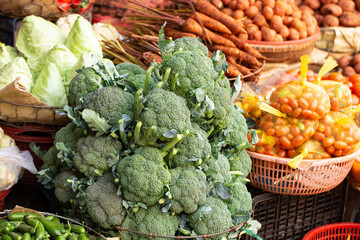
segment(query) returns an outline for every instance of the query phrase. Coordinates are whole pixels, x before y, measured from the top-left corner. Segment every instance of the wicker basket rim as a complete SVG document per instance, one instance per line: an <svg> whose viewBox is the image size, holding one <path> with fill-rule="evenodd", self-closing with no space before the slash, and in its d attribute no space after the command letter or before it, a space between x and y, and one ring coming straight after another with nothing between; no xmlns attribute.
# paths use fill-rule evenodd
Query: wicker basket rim
<svg viewBox="0 0 360 240"><path fill-rule="evenodd" d="M260 41L246 40L247 43L253 45L257 47L265 46L282 47L292 45L306 44L317 39L320 35L321 30L319 29L321 28L317 28L315 34L311 36L304 39L297 40L293 40L281 42L272 42Z"/></svg>
<svg viewBox="0 0 360 240"><path fill-rule="evenodd" d="M266 61L264 60L263 59L261 67L259 68L255 71L250 74L244 76L240 76L241 79L245 79L259 74L264 68ZM237 79L235 78L228 78L229 81L234 81Z"/></svg>
<svg viewBox="0 0 360 240"><path fill-rule="evenodd" d="M307 166L306 168L314 167L315 166L321 166L352 160L354 160L359 157L360 153L360 149L357 150L357 151L351 154L341 157L323 159L319 160L305 159L302 160L302 165L303 163ZM287 165L291 158L286 158L276 157L268 155L262 154L257 153L246 150L249 155L254 158L260 159L264 161L272 162Z"/></svg>

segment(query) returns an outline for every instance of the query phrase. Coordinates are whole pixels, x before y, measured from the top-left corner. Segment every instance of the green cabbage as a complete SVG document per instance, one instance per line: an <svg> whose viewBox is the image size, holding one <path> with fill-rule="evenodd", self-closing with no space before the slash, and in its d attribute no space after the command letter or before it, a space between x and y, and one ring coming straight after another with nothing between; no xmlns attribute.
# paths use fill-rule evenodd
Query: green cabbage
<svg viewBox="0 0 360 240"><path fill-rule="evenodd" d="M16 39L16 48L26 57L32 59L37 59L39 58L59 43L65 44L66 40L66 36L61 30L61 29L51 22L39 17L31 15L24 18Z"/></svg>
<svg viewBox="0 0 360 240"><path fill-rule="evenodd" d="M77 61L77 59L74 55L65 45L61 44L58 44L55 46L48 52L42 57L39 60L37 66L36 75L38 75L41 70L45 66L50 63L51 63L55 64L59 71L61 76L65 79L69 71L74 65Z"/></svg>
<svg viewBox="0 0 360 240"><path fill-rule="evenodd" d="M67 104L67 97L60 73L55 64L49 63L43 68L35 82L31 92L43 102L44 102L51 106L57 106L62 107Z"/></svg>
<svg viewBox="0 0 360 240"><path fill-rule="evenodd" d="M16 50L12 47L11 46L7 46L3 43L0 42L0 70L3 67L17 56Z"/></svg>
<svg viewBox="0 0 360 240"><path fill-rule="evenodd" d="M82 53L87 52L92 52L102 58L102 49L100 44L90 23L80 15L75 22L69 34L66 43L66 45L78 59Z"/></svg>
<svg viewBox="0 0 360 240"><path fill-rule="evenodd" d="M28 66L24 58L20 57L16 57L12 60L0 70L0 89L2 89L12 82L18 77L20 78L19 83L23 86L25 87L26 91L30 91L33 83L32 76L32 75Z"/></svg>

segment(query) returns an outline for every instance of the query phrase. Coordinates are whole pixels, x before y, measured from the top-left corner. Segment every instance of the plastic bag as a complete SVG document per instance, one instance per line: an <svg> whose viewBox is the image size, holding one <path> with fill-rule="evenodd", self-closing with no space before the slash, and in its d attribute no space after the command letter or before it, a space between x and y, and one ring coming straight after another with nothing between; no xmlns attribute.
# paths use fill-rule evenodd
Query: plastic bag
<svg viewBox="0 0 360 240"><path fill-rule="evenodd" d="M275 140L274 136L269 136L262 130L256 130L258 137L259 141L252 147L248 148L248 150L262 154L273 156L284 157L286 157L286 151L283 150L279 148L281 147L275 146Z"/></svg>
<svg viewBox="0 0 360 240"><path fill-rule="evenodd" d="M263 115L264 113L260 110L259 106L261 102L265 102L265 97L259 94L256 94L254 90L248 85L244 85L241 92L240 99L241 97L241 102L237 102L236 104L245 111L244 115L245 119L249 117L253 119L257 122L258 122Z"/></svg>
<svg viewBox="0 0 360 240"><path fill-rule="evenodd" d="M307 73L308 55L301 56L301 71L302 79L289 82L280 86L271 94L270 101L270 105L282 112L286 114L290 117L317 120L325 116L330 110L330 100L325 90L320 86L305 81ZM328 59L320 70L316 82L318 82L321 77L334 68L334 63L332 57Z"/></svg>
<svg viewBox="0 0 360 240"><path fill-rule="evenodd" d="M345 85L341 83L334 81L329 81L323 80L319 85L323 87L327 93L330 99L331 107L331 111L339 111L344 113L349 114L351 113L352 99L351 91L348 86Z"/></svg>
<svg viewBox="0 0 360 240"><path fill-rule="evenodd" d="M29 151L20 151L18 147L14 146L9 147L2 147L0 150L0 191L6 190L10 188L15 184L16 184L19 178L23 171L23 168L29 171L34 174L36 174L37 170L33 162L33 159Z"/></svg>
<svg viewBox="0 0 360 240"><path fill-rule="evenodd" d="M354 152L359 148L360 142L360 130L357 126L354 120L347 115L340 112L331 112L320 120L316 133L312 136L313 139L320 142L326 151L333 156L337 157L344 156L350 154Z"/></svg>

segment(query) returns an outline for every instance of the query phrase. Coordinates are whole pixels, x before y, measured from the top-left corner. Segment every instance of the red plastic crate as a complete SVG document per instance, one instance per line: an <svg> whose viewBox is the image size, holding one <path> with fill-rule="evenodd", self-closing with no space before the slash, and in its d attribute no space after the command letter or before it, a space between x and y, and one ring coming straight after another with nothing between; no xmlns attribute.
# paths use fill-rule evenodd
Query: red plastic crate
<svg viewBox="0 0 360 240"><path fill-rule="evenodd" d="M4 191L0 191L0 212L2 212L4 210L5 198L9 193L11 191L11 187L10 189Z"/></svg>
<svg viewBox="0 0 360 240"><path fill-rule="evenodd" d="M335 224L330 224L316 228L311 231L304 236L303 240L356 240L360 239L360 223L333 223Z"/></svg>

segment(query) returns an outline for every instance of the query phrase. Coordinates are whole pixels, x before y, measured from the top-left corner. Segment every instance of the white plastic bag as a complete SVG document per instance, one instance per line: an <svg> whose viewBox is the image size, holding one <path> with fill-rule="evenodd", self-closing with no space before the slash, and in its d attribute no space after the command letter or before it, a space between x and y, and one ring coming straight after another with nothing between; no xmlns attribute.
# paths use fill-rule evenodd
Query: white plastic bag
<svg viewBox="0 0 360 240"><path fill-rule="evenodd" d="M20 151L18 147L13 146L11 147L2 147L0 150L0 191L6 190L10 188L15 184L16 184L19 178L23 171L23 168L36 175L37 170L34 164L33 159L29 151Z"/></svg>

